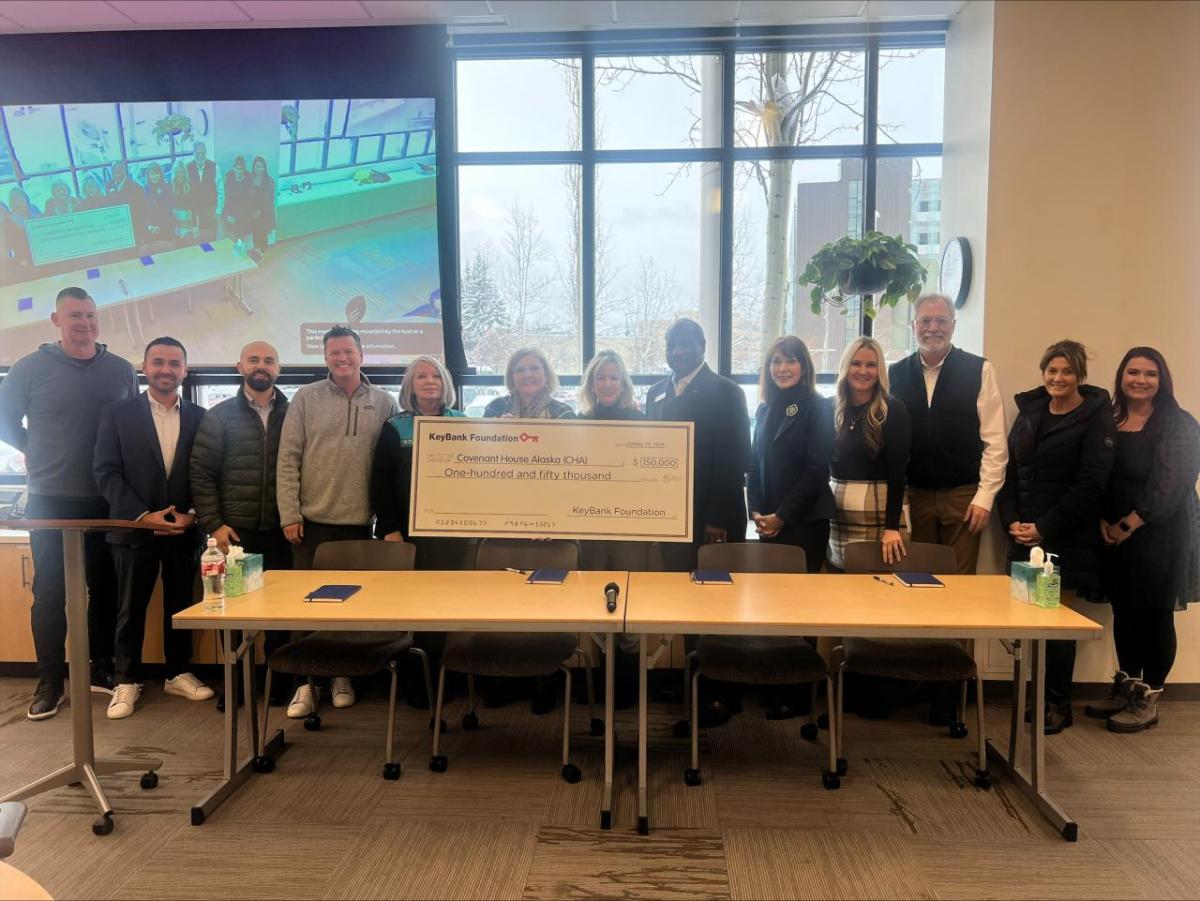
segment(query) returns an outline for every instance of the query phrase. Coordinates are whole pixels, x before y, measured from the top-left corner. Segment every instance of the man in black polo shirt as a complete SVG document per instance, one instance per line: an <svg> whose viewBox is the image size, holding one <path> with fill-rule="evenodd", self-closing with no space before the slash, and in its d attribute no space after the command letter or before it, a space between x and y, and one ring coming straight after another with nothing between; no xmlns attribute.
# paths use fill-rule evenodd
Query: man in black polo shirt
<svg viewBox="0 0 1200 901"><path fill-rule="evenodd" d="M920 350L889 366L891 392L904 402L912 422L912 443L907 483L913 541L949 545L955 549L959 573L975 573L981 534L988 523L994 498L1003 484L1008 456L1003 402L989 361L951 345L956 319L952 302L943 295L931 294L920 297L915 303L913 329Z"/></svg>

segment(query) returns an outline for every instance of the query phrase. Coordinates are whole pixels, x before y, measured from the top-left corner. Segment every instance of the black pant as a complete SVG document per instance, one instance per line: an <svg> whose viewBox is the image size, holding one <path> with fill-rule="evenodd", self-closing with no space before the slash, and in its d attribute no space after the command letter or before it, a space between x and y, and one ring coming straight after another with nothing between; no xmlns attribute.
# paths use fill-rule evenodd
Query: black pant
<svg viewBox="0 0 1200 901"><path fill-rule="evenodd" d="M116 568L120 602L116 634L116 676L119 683L137 682L141 679L142 658L147 610L161 569L163 589L163 645L167 677L172 678L189 670L193 645L192 630L172 628L171 616L199 601L196 578L201 548L197 546L194 534L181 537L156 537L142 544L112 545L112 555Z"/></svg>
<svg viewBox="0 0 1200 901"><path fill-rule="evenodd" d="M814 574L821 572L825 561L829 540L830 527L828 519L786 525L775 538L761 538L764 543L786 544L800 547L805 551L807 573Z"/></svg>
<svg viewBox="0 0 1200 901"><path fill-rule="evenodd" d="M297 570L309 570L314 568L313 563L317 547L324 542L351 540L371 540L371 527L367 525L345 525L317 523L306 519L303 523L303 537L300 544L291 545L293 568Z"/></svg>
<svg viewBox="0 0 1200 901"><path fill-rule="evenodd" d="M62 533L57 531L40 531L31 532L30 541L35 573L32 586L34 601L31 610L31 625L35 646L39 678L62 679L67 675L65 648L67 626ZM90 532L85 535L85 573L88 595L88 619L90 654L92 660L106 667L113 656L117 611L116 577L112 558L103 532ZM26 512L28 518L99 519L108 518L108 505L102 498L75 499L30 494Z"/></svg>
<svg viewBox="0 0 1200 901"><path fill-rule="evenodd" d="M1045 691L1047 703L1062 707L1070 703L1072 691L1073 673L1076 656L1076 641L1051 640L1046 642L1046 664Z"/></svg>
<svg viewBox="0 0 1200 901"><path fill-rule="evenodd" d="M1162 687L1174 663L1177 646L1173 608L1149 609L1113 604L1113 624L1114 642L1121 669L1132 677L1141 678L1153 688Z"/></svg>

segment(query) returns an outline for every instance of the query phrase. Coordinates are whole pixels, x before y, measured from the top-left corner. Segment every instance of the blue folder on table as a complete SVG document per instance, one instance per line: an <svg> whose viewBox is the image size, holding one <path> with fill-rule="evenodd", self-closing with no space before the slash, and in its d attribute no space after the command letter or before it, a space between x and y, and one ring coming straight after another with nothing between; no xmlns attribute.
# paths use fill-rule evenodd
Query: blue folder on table
<svg viewBox="0 0 1200 901"><path fill-rule="evenodd" d="M319 587L305 597L305 601L320 602L330 602L334 603L343 602L361 589L361 585L339 584L327 584Z"/></svg>

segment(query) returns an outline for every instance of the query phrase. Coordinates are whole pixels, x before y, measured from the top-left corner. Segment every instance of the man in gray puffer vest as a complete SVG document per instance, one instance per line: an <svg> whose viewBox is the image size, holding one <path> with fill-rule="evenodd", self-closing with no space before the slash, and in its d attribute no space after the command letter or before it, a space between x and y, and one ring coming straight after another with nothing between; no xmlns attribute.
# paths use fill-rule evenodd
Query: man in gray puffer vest
<svg viewBox="0 0 1200 901"><path fill-rule="evenodd" d="M255 341L242 348L237 368L244 381L237 394L208 410L195 437L191 460L192 494L199 524L216 542L222 553L227 553L231 544L241 545L247 553L261 553L265 570L292 569L291 546L282 532L276 494L276 464L281 433L288 406L287 397L274 385L281 371L277 350L267 342ZM267 652L287 641L287 632L267 633ZM279 694L272 700L281 704L283 699ZM218 694L218 708L224 695Z"/></svg>

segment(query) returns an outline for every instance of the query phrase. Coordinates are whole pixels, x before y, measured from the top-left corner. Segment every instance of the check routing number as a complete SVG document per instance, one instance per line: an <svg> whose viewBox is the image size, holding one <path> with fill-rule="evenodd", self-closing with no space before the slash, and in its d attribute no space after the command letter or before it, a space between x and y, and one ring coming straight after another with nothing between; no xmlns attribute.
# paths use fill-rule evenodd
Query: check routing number
<svg viewBox="0 0 1200 901"><path fill-rule="evenodd" d="M693 424L674 422L627 422L419 417L415 420L413 472L409 513L409 535L427 537L555 537L606 540L692 541Z"/></svg>

